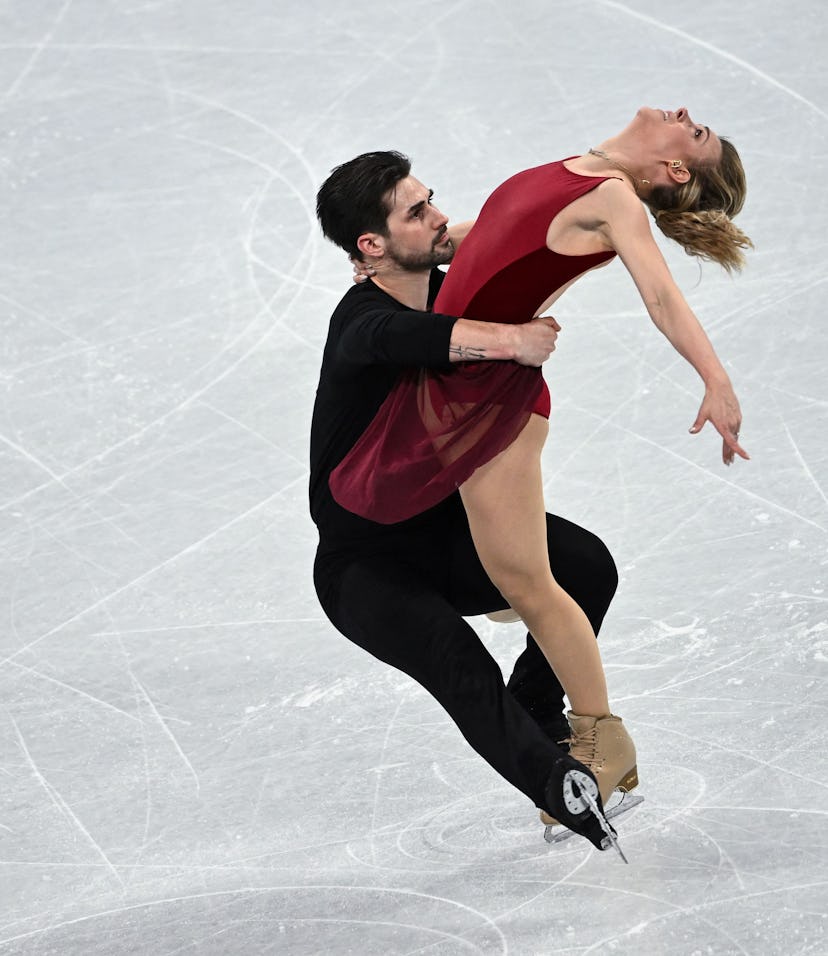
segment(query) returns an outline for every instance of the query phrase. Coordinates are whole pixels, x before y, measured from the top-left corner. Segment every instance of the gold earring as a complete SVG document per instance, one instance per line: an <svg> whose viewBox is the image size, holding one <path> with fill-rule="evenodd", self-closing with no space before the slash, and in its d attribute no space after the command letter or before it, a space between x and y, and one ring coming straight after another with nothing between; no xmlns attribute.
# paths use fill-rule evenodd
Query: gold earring
<svg viewBox="0 0 828 956"><path fill-rule="evenodd" d="M680 160L671 160L669 165L672 169L676 169L680 168L684 163Z"/></svg>

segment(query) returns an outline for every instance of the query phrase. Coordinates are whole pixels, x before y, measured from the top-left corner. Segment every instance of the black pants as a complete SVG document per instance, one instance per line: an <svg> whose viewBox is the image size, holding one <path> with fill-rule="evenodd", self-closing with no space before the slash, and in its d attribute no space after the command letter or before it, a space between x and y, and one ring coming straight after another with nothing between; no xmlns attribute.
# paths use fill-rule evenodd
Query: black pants
<svg viewBox="0 0 828 956"><path fill-rule="evenodd" d="M354 643L418 681L446 710L469 743L495 770L545 810L544 787L554 761L561 753L554 741L566 735L562 687L530 634L506 687L500 668L464 617L506 608L506 602L486 575L477 556L461 504L430 525L398 536L392 529L381 540L346 546L321 542L314 568L314 580L320 603L333 625ZM597 634L617 585L617 572L610 553L599 537L567 520L547 514L550 565L555 578L583 609Z"/></svg>

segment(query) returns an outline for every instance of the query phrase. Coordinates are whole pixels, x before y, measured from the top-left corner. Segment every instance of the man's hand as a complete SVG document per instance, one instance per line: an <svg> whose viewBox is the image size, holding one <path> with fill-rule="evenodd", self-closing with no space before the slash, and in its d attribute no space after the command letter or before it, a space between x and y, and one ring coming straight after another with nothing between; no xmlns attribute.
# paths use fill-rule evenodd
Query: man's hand
<svg viewBox="0 0 828 956"><path fill-rule="evenodd" d="M552 316L543 316L526 323L514 326L516 336L514 353L514 360L519 364L537 367L542 365L556 348L556 340L561 327Z"/></svg>
<svg viewBox="0 0 828 956"><path fill-rule="evenodd" d="M729 465L733 462L735 454L748 461L750 457L738 442L742 418L740 407L729 381L710 385L706 389L704 398L695 421L689 430L692 435L700 432L706 421L710 421L723 438L722 458L725 465Z"/></svg>

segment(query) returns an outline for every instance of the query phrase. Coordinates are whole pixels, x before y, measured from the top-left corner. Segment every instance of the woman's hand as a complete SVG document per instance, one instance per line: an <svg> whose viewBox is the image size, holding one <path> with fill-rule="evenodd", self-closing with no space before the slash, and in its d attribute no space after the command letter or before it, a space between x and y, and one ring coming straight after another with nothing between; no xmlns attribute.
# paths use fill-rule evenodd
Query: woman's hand
<svg viewBox="0 0 828 956"><path fill-rule="evenodd" d="M742 418L739 403L729 381L708 386L705 391L705 396L695 421L690 430L691 435L699 433L706 422L709 420L723 438L722 459L725 465L731 465L735 454L748 461L750 457L738 442Z"/></svg>
<svg viewBox="0 0 828 956"><path fill-rule="evenodd" d="M353 281L358 284L366 281L371 277L375 275L375 270L369 263L358 260L353 257L348 257L354 271Z"/></svg>

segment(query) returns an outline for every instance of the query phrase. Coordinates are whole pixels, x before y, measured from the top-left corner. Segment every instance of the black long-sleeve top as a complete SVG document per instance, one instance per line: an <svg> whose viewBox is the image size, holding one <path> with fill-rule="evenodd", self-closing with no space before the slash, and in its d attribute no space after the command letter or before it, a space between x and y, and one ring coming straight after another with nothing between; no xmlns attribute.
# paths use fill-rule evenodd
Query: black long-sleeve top
<svg viewBox="0 0 828 956"><path fill-rule="evenodd" d="M420 367L450 370L449 349L452 329L457 317L411 310L369 281L350 288L332 315L324 352L312 418L310 445L310 510L323 542L346 545L388 533L389 527L366 520L346 511L333 500L328 483L330 474L361 436L405 368ZM445 274L434 268L430 278L429 305L434 299ZM418 525L430 519L427 512L390 528L397 534L408 525Z"/></svg>

